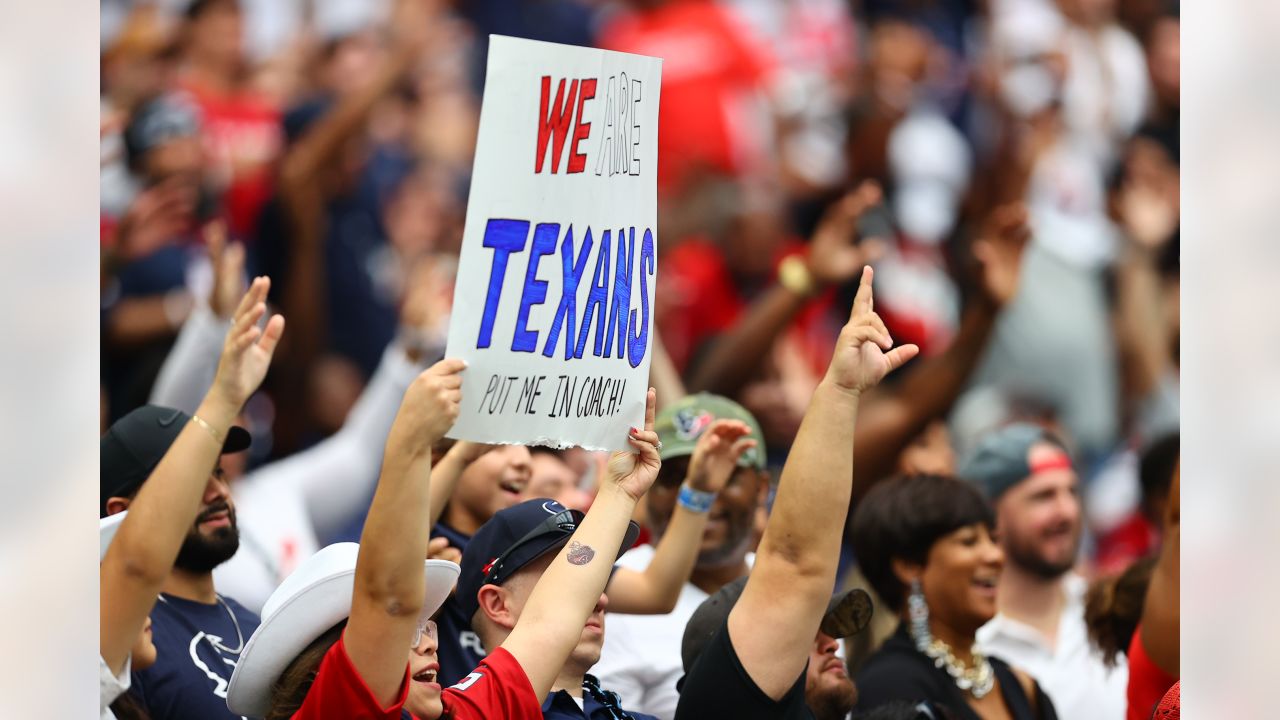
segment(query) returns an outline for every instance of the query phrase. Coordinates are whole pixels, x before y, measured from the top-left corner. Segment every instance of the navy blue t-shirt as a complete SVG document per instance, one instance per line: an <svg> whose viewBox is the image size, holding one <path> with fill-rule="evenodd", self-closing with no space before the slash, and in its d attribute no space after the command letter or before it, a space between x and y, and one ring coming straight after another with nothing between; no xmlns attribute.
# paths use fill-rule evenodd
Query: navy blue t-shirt
<svg viewBox="0 0 1280 720"><path fill-rule="evenodd" d="M241 717L228 710L226 703L227 689L241 652L260 622L259 617L232 599L220 596L220 603L206 604L162 594L151 613L153 640L157 650L157 661L149 668L132 674L131 691L143 702L153 720L225 720Z"/></svg>
<svg viewBox="0 0 1280 720"><path fill-rule="evenodd" d="M480 663L486 654L479 636L472 630L469 617L465 617L452 593L437 614L436 619L439 637L438 646L438 658L440 666L437 677L441 687L450 687L471 673ZM446 537L450 545L464 551L471 537L438 521L432 532L432 537Z"/></svg>

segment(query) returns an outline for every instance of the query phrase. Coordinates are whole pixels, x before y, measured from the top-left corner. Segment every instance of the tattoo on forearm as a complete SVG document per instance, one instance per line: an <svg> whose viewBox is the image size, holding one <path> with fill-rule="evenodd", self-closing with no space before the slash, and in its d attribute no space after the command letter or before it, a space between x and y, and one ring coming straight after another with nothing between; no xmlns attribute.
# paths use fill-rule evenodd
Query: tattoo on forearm
<svg viewBox="0 0 1280 720"><path fill-rule="evenodd" d="M576 565L585 565L592 561L595 555L595 550L589 546L581 544L575 540L571 540L568 549L567 558L570 563Z"/></svg>

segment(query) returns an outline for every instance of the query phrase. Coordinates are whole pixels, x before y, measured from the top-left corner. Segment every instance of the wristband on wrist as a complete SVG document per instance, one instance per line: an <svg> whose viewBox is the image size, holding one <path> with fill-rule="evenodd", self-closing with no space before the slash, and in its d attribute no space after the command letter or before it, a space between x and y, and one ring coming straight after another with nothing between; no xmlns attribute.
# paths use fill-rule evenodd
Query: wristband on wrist
<svg viewBox="0 0 1280 720"><path fill-rule="evenodd" d="M708 513L718 493L699 491L694 489L686 484L681 487L678 499L678 504L695 513Z"/></svg>
<svg viewBox="0 0 1280 720"><path fill-rule="evenodd" d="M813 296L817 290L817 283L804 259L796 255L791 255L783 260L779 266L777 273L779 283L789 291L801 298L808 298Z"/></svg>
<svg viewBox="0 0 1280 720"><path fill-rule="evenodd" d="M206 430L215 441L221 446L225 443L225 438L221 437L220 433L210 424L206 421L198 416L193 414L191 417L191 422L196 424Z"/></svg>

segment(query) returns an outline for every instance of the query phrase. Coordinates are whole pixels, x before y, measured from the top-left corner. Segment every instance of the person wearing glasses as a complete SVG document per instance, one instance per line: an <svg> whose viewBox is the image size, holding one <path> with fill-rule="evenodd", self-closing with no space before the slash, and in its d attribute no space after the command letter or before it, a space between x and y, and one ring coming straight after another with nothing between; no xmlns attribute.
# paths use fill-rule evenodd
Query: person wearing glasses
<svg viewBox="0 0 1280 720"><path fill-rule="evenodd" d="M847 325L842 329L825 377L814 392L782 472L777 495L751 570L731 610L711 633L703 635L705 643L690 664L681 686L675 720L710 718L801 720L815 717L806 700L806 670L835 586L841 536L853 484L854 427L862 394L919 352L914 344L894 348L891 336L873 309L872 268L864 268Z"/></svg>
<svg viewBox="0 0 1280 720"><path fill-rule="evenodd" d="M627 441L636 451L614 453L609 464L609 473L589 513L577 525L567 545L555 555L523 610L523 622L461 682L444 690L436 681L438 632L429 618L450 592L458 567L444 560L425 560L429 545L432 449L457 419L461 400L462 361L446 358L422 374L410 386L389 435L376 493L358 547L331 546L307 561L277 589L264 607L264 621L244 650L228 689L228 706L234 713L271 720L351 717L419 720L503 718L522 720L542 717L539 700L550 688L576 643L609 577L613 550L622 545L635 505L655 479L660 463L653 426L655 399L652 389L647 396L645 430L632 430ZM597 547L610 555L598 558Z"/></svg>

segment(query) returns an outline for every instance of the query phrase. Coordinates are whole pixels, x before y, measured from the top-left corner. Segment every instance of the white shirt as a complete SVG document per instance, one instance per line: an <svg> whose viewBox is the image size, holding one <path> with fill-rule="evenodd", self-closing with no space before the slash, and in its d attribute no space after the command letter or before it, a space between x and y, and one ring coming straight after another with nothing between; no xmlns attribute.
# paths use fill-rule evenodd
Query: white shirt
<svg viewBox="0 0 1280 720"><path fill-rule="evenodd" d="M1084 618L1084 607L1087 582L1073 572L1064 578L1063 585L1066 601L1058 625L1056 642L1052 648L1045 643L1040 632L1000 613L977 632L978 647L982 652L999 658L1033 676L1049 696L1061 720L1124 720L1126 711L1127 666L1122 656L1114 669L1104 666L1101 653L1090 645Z"/></svg>
<svg viewBox="0 0 1280 720"><path fill-rule="evenodd" d="M675 684L684 673L681 655L681 648L685 627L689 619L708 594L690 583L685 583L674 610L666 615L637 615L608 613L601 659L590 671L600 680L601 686L619 694L622 706L632 711L654 715L662 720L673 720L679 698ZM619 566L642 572L649 564L655 552L653 545L641 545L627 552L617 561ZM749 555L746 562L750 565L754 557Z"/></svg>
<svg viewBox="0 0 1280 720"><path fill-rule="evenodd" d="M130 688L131 658L127 658L121 672L118 676L113 674L100 655L100 700L101 720L117 720L109 705Z"/></svg>

